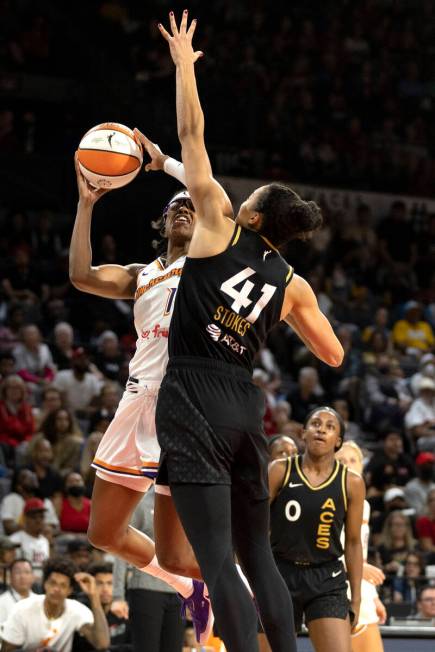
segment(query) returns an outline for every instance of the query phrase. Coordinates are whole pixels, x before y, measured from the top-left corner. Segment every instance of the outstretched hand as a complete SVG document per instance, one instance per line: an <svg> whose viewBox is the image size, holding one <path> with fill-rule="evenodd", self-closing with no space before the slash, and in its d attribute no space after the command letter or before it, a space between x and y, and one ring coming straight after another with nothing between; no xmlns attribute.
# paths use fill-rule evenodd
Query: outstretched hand
<svg viewBox="0 0 435 652"><path fill-rule="evenodd" d="M187 30L188 14L188 10L184 10L179 29L177 26L174 13L170 12L169 16L171 35L161 23L157 24L162 35L169 44L170 52L175 65L177 66L183 63L194 63L203 55L203 51L193 51L192 40L196 27L197 22L194 18Z"/></svg>
<svg viewBox="0 0 435 652"><path fill-rule="evenodd" d="M153 143L139 130L135 127L134 132L136 137L142 145L147 152L151 159L144 167L146 172L150 171L163 170L164 162L168 157L167 155L163 154L160 148L157 144Z"/></svg>
<svg viewBox="0 0 435 652"><path fill-rule="evenodd" d="M103 188L94 188L87 180L83 175L80 169L79 164L78 158L78 154L76 151L74 159L75 168L77 179L77 183L79 195L79 200L87 203L91 205L91 206L95 204L97 200L109 191L109 189Z"/></svg>

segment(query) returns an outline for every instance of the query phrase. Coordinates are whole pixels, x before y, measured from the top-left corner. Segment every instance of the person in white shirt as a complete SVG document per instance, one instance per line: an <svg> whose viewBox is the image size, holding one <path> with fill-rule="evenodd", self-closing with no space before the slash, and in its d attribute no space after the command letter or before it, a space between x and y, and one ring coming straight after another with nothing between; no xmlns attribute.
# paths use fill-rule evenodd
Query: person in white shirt
<svg viewBox="0 0 435 652"><path fill-rule="evenodd" d="M24 506L24 529L14 533L10 538L14 542L20 544L21 551L20 555L29 561L35 569L40 568L50 555L49 540L42 534L44 527L44 520L45 508L44 503L41 499L33 497L27 500Z"/></svg>
<svg viewBox="0 0 435 652"><path fill-rule="evenodd" d="M97 592L95 579L87 573L77 573L74 565L69 560L59 559L50 559L44 567L44 594L31 597L21 601L14 606L2 629L2 652L11 652L17 649L30 652L43 648L49 648L58 652L71 652L74 633L79 632L97 650L106 650L110 644L110 637L106 618ZM91 609L79 602L68 597L72 592L74 578L89 600Z"/></svg>
<svg viewBox="0 0 435 652"><path fill-rule="evenodd" d="M28 469L22 469L16 472L12 485L13 491L5 496L2 501L0 508L1 518L4 530L9 535L23 528L23 511L26 500L35 496L39 488L39 481L35 473ZM44 501L44 522L52 527L56 532L59 528L59 521L53 503L47 497Z"/></svg>
<svg viewBox="0 0 435 652"><path fill-rule="evenodd" d="M33 573L33 569L31 563L25 559L21 558L16 560L9 566L10 580L10 584L8 588L4 593L0 595L0 626L6 621L14 605L18 602L24 599L35 595L31 589L35 579Z"/></svg>
<svg viewBox="0 0 435 652"><path fill-rule="evenodd" d="M92 411L91 405L92 401L100 392L103 383L97 376L89 371L89 360L87 352L82 346L73 351L71 362L72 368L59 371L53 384L56 388L60 390L65 400L66 405L74 412L77 418L87 418Z"/></svg>
<svg viewBox="0 0 435 652"><path fill-rule="evenodd" d="M423 514L427 503L427 499L429 492L435 488L435 457L434 453L427 451L418 454L415 461L417 476L408 482L404 488L404 492L406 500L410 507L414 509L415 513L419 515Z"/></svg>
<svg viewBox="0 0 435 652"><path fill-rule="evenodd" d="M419 450L426 450L435 451L435 381L431 378L425 377L421 379L419 386L419 397L413 401L408 411L405 416L405 424L407 429L415 440Z"/></svg>

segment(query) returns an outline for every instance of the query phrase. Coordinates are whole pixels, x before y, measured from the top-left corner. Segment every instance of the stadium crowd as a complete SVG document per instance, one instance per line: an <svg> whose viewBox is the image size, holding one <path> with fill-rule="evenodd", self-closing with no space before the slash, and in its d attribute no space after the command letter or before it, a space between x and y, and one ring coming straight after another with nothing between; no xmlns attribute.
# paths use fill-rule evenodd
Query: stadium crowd
<svg viewBox="0 0 435 652"><path fill-rule="evenodd" d="M265 432L273 443L278 436L292 437L300 451L303 418L317 405L331 404L346 421L346 436L363 447L368 500L371 506L370 560L387 575L380 594L390 613L435 618L435 214L412 214L398 195L386 214L374 214L367 203L348 211L322 204L326 224L310 243L290 245L284 255L315 289L320 305L333 324L346 353L342 367L332 369L319 364L284 323L275 329L258 357L254 376L266 399ZM288 12L287 3L256 1L254 6L222 0L202 6L195 0L189 6L206 25L197 45L207 54L197 71L207 114L216 172L421 195L432 194L435 173L434 68L435 2L386 1L298 3ZM128 375L128 364L135 346L131 302L105 300L76 291L68 280L68 247L73 215L66 224L51 210L28 211L2 205L0 227L0 562L3 573L0 619L4 623L11 602L46 590L53 563L67 579L66 591L90 607L97 601L89 586L73 585L74 571L89 572L96 582L100 604L107 617L112 647L120 652L132 645L126 618L125 582L130 589L162 591L162 587L145 584L88 544L86 537L94 473L89 464L114 414ZM36 11L28 1L0 3L2 66L0 84L9 104L0 113L0 155L11 151L49 156L61 148L72 155L81 134L102 116L97 97L86 95L103 62L113 71L104 103L113 104L126 123L158 120L161 138L168 147L175 142L170 61L154 27L161 13L147 3L100 0L58 8L53 2L44 2L44 12ZM114 229L98 232L94 244L94 264L131 262ZM17 92L17 78L40 79L48 92L46 97L24 97ZM49 95L56 85L60 99L80 76L69 110L60 113ZM89 612L82 612L70 635L89 622ZM76 637L74 651L93 644ZM121 82L128 86L123 100L118 99ZM78 56L66 57L68 48ZM85 37L91 28L95 39Z"/></svg>

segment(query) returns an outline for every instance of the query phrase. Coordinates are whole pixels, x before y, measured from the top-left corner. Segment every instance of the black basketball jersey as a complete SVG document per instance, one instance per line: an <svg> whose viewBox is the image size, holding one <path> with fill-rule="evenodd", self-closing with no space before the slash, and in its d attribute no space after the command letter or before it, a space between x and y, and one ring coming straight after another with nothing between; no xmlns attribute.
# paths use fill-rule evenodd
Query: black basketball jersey
<svg viewBox="0 0 435 652"><path fill-rule="evenodd" d="M222 253L206 258L187 258L177 292L169 334L169 356L196 356L221 360L228 363L240 365L252 371L253 359L269 331L280 319L285 290L293 275L293 268L289 266L272 244L259 234L236 225L228 247Z"/></svg>
<svg viewBox="0 0 435 652"><path fill-rule="evenodd" d="M282 487L277 497L271 505L271 545L275 555L289 561L317 564L334 560L342 556L343 550L340 537L344 524L347 508L346 481L347 467L337 461L329 478L321 486L313 487L302 471L302 456L287 459L287 468Z"/></svg>

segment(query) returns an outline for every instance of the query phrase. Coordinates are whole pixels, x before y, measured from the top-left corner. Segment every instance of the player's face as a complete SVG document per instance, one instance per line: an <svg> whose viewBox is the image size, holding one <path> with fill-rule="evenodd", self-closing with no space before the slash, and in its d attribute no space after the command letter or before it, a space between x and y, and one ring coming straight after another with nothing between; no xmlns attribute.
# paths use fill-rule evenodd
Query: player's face
<svg viewBox="0 0 435 652"><path fill-rule="evenodd" d="M303 438L306 444L306 450L311 454L317 456L335 452L335 448L339 445L341 440L340 435L340 425L336 416L327 411L319 410L313 414L307 424L303 434Z"/></svg>
<svg viewBox="0 0 435 652"><path fill-rule="evenodd" d="M361 475L362 474L363 466L361 461L358 455L356 450L351 446L344 444L342 448L336 453L336 459L337 459L344 464L351 470Z"/></svg>
<svg viewBox="0 0 435 652"><path fill-rule="evenodd" d="M265 186L256 189L241 205L236 219L236 223L244 227L253 230L257 230L261 225L261 220L258 219L259 213L254 209L257 205L258 199Z"/></svg>
<svg viewBox="0 0 435 652"><path fill-rule="evenodd" d="M272 461L278 459L287 458L297 454L298 450L296 444L290 437L286 437L282 437L273 444L270 451L270 460Z"/></svg>
<svg viewBox="0 0 435 652"><path fill-rule="evenodd" d="M167 238L173 240L190 241L192 237L196 220L196 216L192 201L187 198L182 198L182 199L172 202L168 210L166 221L165 232Z"/></svg>

